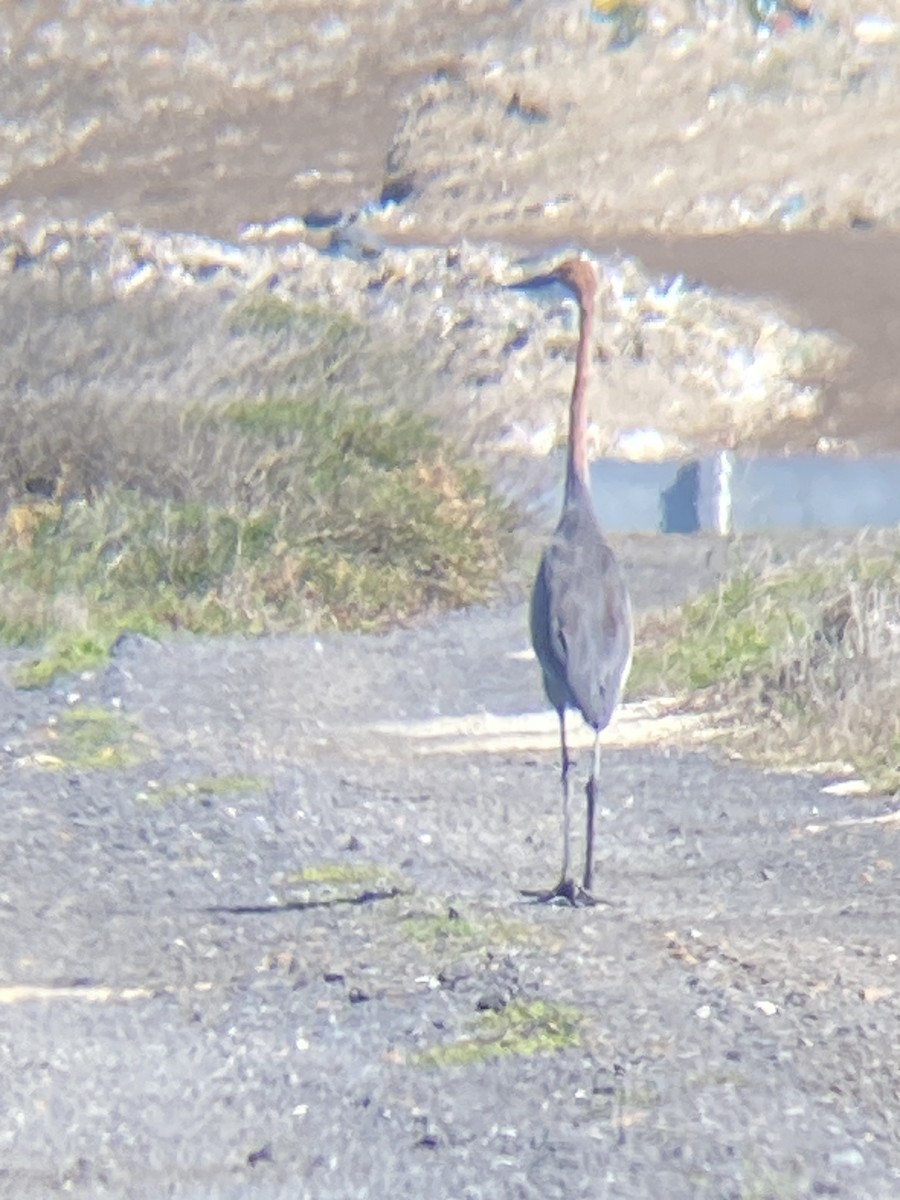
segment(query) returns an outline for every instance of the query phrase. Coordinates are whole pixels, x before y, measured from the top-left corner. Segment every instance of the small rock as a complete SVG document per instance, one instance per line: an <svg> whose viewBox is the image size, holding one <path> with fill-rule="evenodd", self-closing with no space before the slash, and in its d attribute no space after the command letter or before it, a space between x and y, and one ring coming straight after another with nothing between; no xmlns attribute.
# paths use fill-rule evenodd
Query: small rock
<svg viewBox="0 0 900 1200"><path fill-rule="evenodd" d="M860 1150L854 1146L850 1146L829 1153L829 1160L832 1165L856 1168L862 1167L865 1161L864 1157Z"/></svg>
<svg viewBox="0 0 900 1200"><path fill-rule="evenodd" d="M498 991L494 991L485 994L476 1001L476 1009L479 1011L492 1011L498 1013L504 1010L507 1004L507 999Z"/></svg>
<svg viewBox="0 0 900 1200"><path fill-rule="evenodd" d="M888 18L873 14L867 14L857 20L854 25L853 32L856 39L866 45L883 44L895 41L900 37L900 24Z"/></svg>
<svg viewBox="0 0 900 1200"><path fill-rule="evenodd" d="M320 40L327 44L345 40L350 35L350 25L343 19L333 14L324 20L319 22L315 25L314 30Z"/></svg>
<svg viewBox="0 0 900 1200"><path fill-rule="evenodd" d="M868 986L861 990L861 997L865 1003L873 1004L885 999L892 997L894 993L894 988L885 986Z"/></svg>
<svg viewBox="0 0 900 1200"><path fill-rule="evenodd" d="M838 796L849 796L866 795L871 792L871 786L864 780L858 778L840 781L825 786L820 790L826 794Z"/></svg>
<svg viewBox="0 0 900 1200"><path fill-rule="evenodd" d="M261 1162L273 1162L273 1156L271 1144L266 1144L257 1150L250 1151L247 1156L247 1163L251 1166L255 1166Z"/></svg>

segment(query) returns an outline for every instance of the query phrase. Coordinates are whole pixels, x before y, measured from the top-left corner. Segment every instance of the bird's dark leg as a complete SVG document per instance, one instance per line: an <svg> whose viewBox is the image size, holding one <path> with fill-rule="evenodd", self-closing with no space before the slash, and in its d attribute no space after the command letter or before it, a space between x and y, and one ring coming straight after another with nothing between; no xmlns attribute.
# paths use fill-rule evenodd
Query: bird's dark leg
<svg viewBox="0 0 900 1200"><path fill-rule="evenodd" d="M589 894L592 886L593 860L594 826L596 803L599 790L600 744L600 736L599 731L595 734L591 774L586 787L586 799L587 799L585 864L583 882L584 891Z"/></svg>
<svg viewBox="0 0 900 1200"><path fill-rule="evenodd" d="M565 729L565 709L559 712L561 755L561 780L563 799L563 852L561 876L557 886L548 892L535 892L527 891L522 894L535 897L540 903L554 903L567 902L573 906L592 905L596 903L587 890L578 887L570 875L571 813L571 797L572 789L570 772L573 764L568 752Z"/></svg>
<svg viewBox="0 0 900 1200"><path fill-rule="evenodd" d="M570 772L572 764L568 751L566 742L565 719L565 710L561 709L559 713L561 756L561 780L563 804L563 851L561 877L556 890L558 893L569 883L571 828L571 783Z"/></svg>

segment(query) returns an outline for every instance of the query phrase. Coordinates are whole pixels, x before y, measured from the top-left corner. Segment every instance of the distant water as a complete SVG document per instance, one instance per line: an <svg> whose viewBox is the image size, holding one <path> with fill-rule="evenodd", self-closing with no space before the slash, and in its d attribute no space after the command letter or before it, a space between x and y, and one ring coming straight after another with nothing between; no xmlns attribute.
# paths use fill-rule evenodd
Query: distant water
<svg viewBox="0 0 900 1200"><path fill-rule="evenodd" d="M591 464L591 487L603 527L612 532L742 532L795 529L852 529L900 526L900 456L849 459L810 455L740 458L726 451L708 458L650 463L603 459Z"/></svg>

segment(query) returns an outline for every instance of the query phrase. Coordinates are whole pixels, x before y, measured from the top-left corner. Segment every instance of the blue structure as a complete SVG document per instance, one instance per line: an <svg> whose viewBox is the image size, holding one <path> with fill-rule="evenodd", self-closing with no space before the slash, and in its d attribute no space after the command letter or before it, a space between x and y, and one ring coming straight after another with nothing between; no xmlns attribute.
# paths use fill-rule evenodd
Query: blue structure
<svg viewBox="0 0 900 1200"><path fill-rule="evenodd" d="M705 459L643 463L604 459L591 463L591 486L601 523L609 532L742 532L783 529L890 527L900 525L900 460L896 457L853 459L810 455L741 459L726 451Z"/></svg>

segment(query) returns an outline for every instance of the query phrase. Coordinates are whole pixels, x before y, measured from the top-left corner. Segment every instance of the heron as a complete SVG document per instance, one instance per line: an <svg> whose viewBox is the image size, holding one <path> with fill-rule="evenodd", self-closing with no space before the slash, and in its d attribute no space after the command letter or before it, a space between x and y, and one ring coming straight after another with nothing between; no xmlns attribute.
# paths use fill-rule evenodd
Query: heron
<svg viewBox="0 0 900 1200"><path fill-rule="evenodd" d="M592 501L588 473L587 436L587 396L593 350L593 331L597 286L595 267L586 260L575 258L562 262L546 275L534 277L529 284L557 281L571 293L579 305L579 338L570 408L564 495L561 514L553 535L542 556L531 596L530 623L532 643L542 671L544 691L558 717L561 753L561 782L563 806L562 872L558 884L550 892L530 893L545 902L560 900L576 905L597 903L592 895L595 812L599 793L600 734L606 728L621 697L632 659L633 627L629 595L619 563L603 533ZM586 789L586 835L583 878L580 888L572 878L570 854L573 762L566 741L566 712L575 709L594 731L592 766Z"/></svg>

